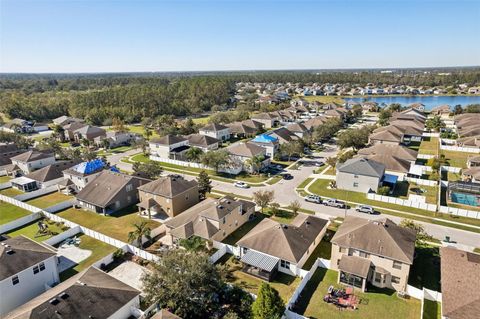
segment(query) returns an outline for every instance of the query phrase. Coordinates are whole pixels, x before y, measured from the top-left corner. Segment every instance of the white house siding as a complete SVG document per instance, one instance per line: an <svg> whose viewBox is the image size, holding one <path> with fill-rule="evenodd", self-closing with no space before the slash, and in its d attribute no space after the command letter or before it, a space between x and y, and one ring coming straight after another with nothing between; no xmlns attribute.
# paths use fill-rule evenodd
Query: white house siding
<svg viewBox="0 0 480 319"><path fill-rule="evenodd" d="M77 190L78 191L82 190L89 183L95 179L101 172L100 170L99 172L85 176L80 176L72 174L69 174L64 172L64 177L71 180L75 186Z"/></svg>
<svg viewBox="0 0 480 319"><path fill-rule="evenodd" d="M53 256L43 261L45 265L45 270L40 271L36 274L33 273L33 266L20 272L15 275L5 279L0 282L0 317L39 295L46 291L47 285L50 286L59 282L59 276L57 266L57 256ZM15 285L12 284L12 277L17 276L19 277L19 283Z"/></svg>
<svg viewBox="0 0 480 319"><path fill-rule="evenodd" d="M55 163L55 158L53 157L48 157L50 158L45 158L40 160L29 162L28 163L12 160L12 163L16 165L21 169L24 174L27 174L33 171L47 166Z"/></svg>
<svg viewBox="0 0 480 319"><path fill-rule="evenodd" d="M199 130L199 133L203 135L209 136L215 138L216 138L222 141L226 141L226 140L230 139L230 129L228 128L225 129L217 131L203 130Z"/></svg>
<svg viewBox="0 0 480 319"><path fill-rule="evenodd" d="M136 297L122 307L113 314L107 318L110 319L125 319L129 318L132 314L132 309L135 308L139 308L140 305L139 296L136 296Z"/></svg>
<svg viewBox="0 0 480 319"><path fill-rule="evenodd" d="M344 173L337 170L336 179L336 184L338 189L341 189L353 191L367 193L370 189L376 192L378 188L380 180L378 177L365 176L348 173ZM354 186L354 182L358 184L358 186Z"/></svg>

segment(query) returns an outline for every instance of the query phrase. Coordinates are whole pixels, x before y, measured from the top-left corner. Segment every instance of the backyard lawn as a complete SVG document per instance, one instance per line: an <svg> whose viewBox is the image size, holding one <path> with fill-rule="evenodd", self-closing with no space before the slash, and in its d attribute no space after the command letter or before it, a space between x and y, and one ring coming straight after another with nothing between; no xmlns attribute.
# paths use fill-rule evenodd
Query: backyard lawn
<svg viewBox="0 0 480 319"><path fill-rule="evenodd" d="M334 234L334 232L328 229L324 237L319 244L312 253L303 266L302 269L308 270L312 269L311 268L318 258L327 259L329 260L331 257L331 249L332 247L330 241Z"/></svg>
<svg viewBox="0 0 480 319"><path fill-rule="evenodd" d="M420 300L414 299L402 299L398 297L394 291L390 290L370 288L368 293L354 292L360 299L360 303L357 310L349 310L339 311L333 304L329 304L323 301L323 297L327 292L328 286L343 287L337 283L338 272L322 268L318 268L310 280L305 287L296 304L294 311L307 317L312 318L346 319L353 318L371 319L390 318L415 319L420 318L421 308L421 304Z"/></svg>
<svg viewBox="0 0 480 319"><path fill-rule="evenodd" d="M0 176L0 184L5 183L11 180L11 177L9 176Z"/></svg>
<svg viewBox="0 0 480 319"><path fill-rule="evenodd" d="M68 227L62 224L58 223L52 221L44 220L45 224L48 226L49 232L43 235L38 234L38 229L37 221L31 223L11 231L7 233L10 237L15 237L21 235L23 235L38 242L41 242L61 233L66 230L68 230Z"/></svg>
<svg viewBox="0 0 480 319"><path fill-rule="evenodd" d="M467 161L468 157L474 156L478 156L478 154L474 153L459 152L442 150L441 154L445 155L445 158L446 162L449 166L456 167L467 168Z"/></svg>
<svg viewBox="0 0 480 319"><path fill-rule="evenodd" d="M71 276L87 268L102 258L115 251L117 248L98 240L88 236L84 234L76 235L76 237L80 239L80 243L78 246L78 248L91 251L91 255L89 257L82 261L74 267L67 270L61 273L62 281Z"/></svg>
<svg viewBox="0 0 480 319"><path fill-rule="evenodd" d="M46 208L68 200L73 199L73 197L71 196L66 195L60 192L55 192L49 194L32 199L25 202L33 206L41 208Z"/></svg>
<svg viewBox="0 0 480 319"><path fill-rule="evenodd" d="M81 209L72 208L56 213L59 216L78 224L125 242L128 242L128 233L134 230L133 224L143 220L148 221L148 225L152 230L161 224L157 222L143 218L137 215L138 211L136 206L132 206L113 214L106 216L93 212Z"/></svg>
<svg viewBox="0 0 480 319"><path fill-rule="evenodd" d="M441 319L441 303L440 303L426 299L424 299L423 311L423 315L422 319Z"/></svg>
<svg viewBox="0 0 480 319"><path fill-rule="evenodd" d="M424 154L437 155L437 153L439 149L439 138L435 137L424 137L420 145L419 150L418 149L419 154Z"/></svg>
<svg viewBox="0 0 480 319"><path fill-rule="evenodd" d="M28 211L14 205L4 202L0 202L0 225L6 224L12 221L17 219L31 214L32 213Z"/></svg>
<svg viewBox="0 0 480 319"><path fill-rule="evenodd" d="M11 188L5 188L7 189L0 190L0 194L11 197L14 197L21 194L25 194L23 192L15 188L9 187Z"/></svg>
<svg viewBox="0 0 480 319"><path fill-rule="evenodd" d="M420 289L423 287L436 291L441 291L440 280L440 260L439 249L440 248L424 244L418 244L415 249L415 257L414 262L410 270L409 279L409 284Z"/></svg>
<svg viewBox="0 0 480 319"><path fill-rule="evenodd" d="M226 265L228 273L227 276L227 282L237 285L243 289L254 294L258 294L258 289L264 281L258 278L245 273L240 270L242 266L240 261L236 260L234 256L227 254L220 259L219 264ZM279 272L269 284L278 291L284 302L287 303L300 282L300 278L292 276Z"/></svg>

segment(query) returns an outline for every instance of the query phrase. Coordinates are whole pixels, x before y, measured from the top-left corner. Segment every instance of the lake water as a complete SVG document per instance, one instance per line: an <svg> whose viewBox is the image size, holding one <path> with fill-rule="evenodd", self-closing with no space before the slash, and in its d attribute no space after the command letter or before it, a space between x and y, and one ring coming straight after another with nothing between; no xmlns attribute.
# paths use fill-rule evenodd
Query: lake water
<svg viewBox="0 0 480 319"><path fill-rule="evenodd" d="M480 95L474 96L466 96L462 95L456 96L426 96L416 95L414 96L371 96L348 98L342 98L348 102L362 102L366 99L368 101L372 101L380 104L384 103L388 105L392 103L398 103L403 106L407 106L413 103L420 103L424 104L426 110L430 110L435 107L440 105L449 104L452 108L456 105L460 105L465 106L471 104L480 104Z"/></svg>

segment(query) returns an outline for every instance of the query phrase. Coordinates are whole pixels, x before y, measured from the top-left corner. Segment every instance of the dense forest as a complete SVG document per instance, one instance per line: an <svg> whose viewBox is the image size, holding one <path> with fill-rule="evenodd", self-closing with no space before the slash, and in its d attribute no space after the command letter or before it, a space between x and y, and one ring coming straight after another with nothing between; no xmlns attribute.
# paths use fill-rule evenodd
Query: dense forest
<svg viewBox="0 0 480 319"><path fill-rule="evenodd" d="M179 116L198 114L210 110L213 105L226 105L234 94L236 82L268 82L283 83L288 82L306 84L315 83L348 83L361 86L371 83L378 85L395 84L405 84L417 86L442 86L466 83L473 85L480 85L480 69L468 68L450 70L397 70L392 73L382 73L378 71L285 71L174 73L91 74L0 74L0 111L10 118L16 117L39 121L51 119L65 114L84 118L95 125L102 125L117 116L127 122L137 122L146 117L155 117L165 114L171 114ZM450 75L439 75L439 72L448 72Z"/></svg>

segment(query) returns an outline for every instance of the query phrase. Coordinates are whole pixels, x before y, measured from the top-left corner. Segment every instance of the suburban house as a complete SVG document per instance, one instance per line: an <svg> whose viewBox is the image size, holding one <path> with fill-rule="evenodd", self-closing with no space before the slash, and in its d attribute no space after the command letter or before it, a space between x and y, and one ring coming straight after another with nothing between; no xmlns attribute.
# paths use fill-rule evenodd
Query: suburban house
<svg viewBox="0 0 480 319"><path fill-rule="evenodd" d="M23 149L19 149L16 144L10 143L0 143L0 175L6 175L14 169L14 166L11 161L11 158L25 152L25 150Z"/></svg>
<svg viewBox="0 0 480 319"><path fill-rule="evenodd" d="M52 122L56 125L63 127L69 124L77 122L79 123L83 123L85 121L82 119L76 118L64 115L65 116L61 116L52 120Z"/></svg>
<svg viewBox="0 0 480 319"><path fill-rule="evenodd" d="M273 136L266 134L260 134L250 141L250 143L257 145L266 149L266 155L272 158L273 158L279 147L279 143L278 139L274 136Z"/></svg>
<svg viewBox="0 0 480 319"><path fill-rule="evenodd" d="M172 313L166 309L161 309L152 317L149 319L182 319L182 318Z"/></svg>
<svg viewBox="0 0 480 319"><path fill-rule="evenodd" d="M406 292L409 273L414 257L416 235L413 230L400 227L387 218L379 220L370 220L358 217L347 216L331 240L332 247L331 260L330 264L333 269L338 271L338 282L343 284L352 285L365 291L368 283L380 288L387 288L402 292Z"/></svg>
<svg viewBox="0 0 480 319"><path fill-rule="evenodd" d="M281 145L285 143L289 143L294 141L298 141L300 138L295 134L286 128L284 127L280 127L268 133L269 136L277 138L279 144Z"/></svg>
<svg viewBox="0 0 480 319"><path fill-rule="evenodd" d="M60 182L64 180L63 170L65 170L73 166L79 162L71 160L69 161L59 161L20 177L11 180L12 187L16 188L24 192L27 192L56 185Z"/></svg>
<svg viewBox="0 0 480 319"><path fill-rule="evenodd" d="M209 136L217 139L221 141L226 141L230 139L230 128L226 126L219 124L212 123L205 126L199 129L199 133L203 135Z"/></svg>
<svg viewBox="0 0 480 319"><path fill-rule="evenodd" d="M441 265L441 281L442 289L441 314L443 319L477 319L480 313L480 291L477 286L480 281L480 255L478 254L457 249L453 247L440 247Z"/></svg>
<svg viewBox="0 0 480 319"><path fill-rule="evenodd" d="M213 150L217 150L221 141L217 138L206 135L198 134L192 134L185 137L188 139L188 143L190 147L195 147L201 149L204 153Z"/></svg>
<svg viewBox="0 0 480 319"><path fill-rule="evenodd" d="M82 122L73 121L68 124L63 125L62 127L64 130L64 137L66 140L70 140L73 141L74 139L74 133L76 130L88 125L83 122Z"/></svg>
<svg viewBox="0 0 480 319"><path fill-rule="evenodd" d="M36 170L55 163L55 155L52 153L40 152L35 150L31 150L23 153L10 158L12 163L16 168L17 174L25 175L30 173Z"/></svg>
<svg viewBox="0 0 480 319"><path fill-rule="evenodd" d="M114 148L122 146L129 145L136 140L140 138L137 134L128 132L122 132L108 131L105 135L101 135L94 138L95 144L99 146L104 146L105 141L108 141L108 148Z"/></svg>
<svg viewBox="0 0 480 319"><path fill-rule="evenodd" d="M417 111L422 112L426 111L425 110L425 105L421 103L413 103L409 105L410 108Z"/></svg>
<svg viewBox="0 0 480 319"><path fill-rule="evenodd" d="M0 127L0 130L7 132L18 133L29 133L40 132L45 131L49 129L47 125L43 124L37 123L34 121L30 121L22 119L17 118L15 119L14 119L8 123Z"/></svg>
<svg viewBox="0 0 480 319"><path fill-rule="evenodd" d="M60 281L59 274L57 266L58 262L56 252L52 249L40 243L21 235L16 237L7 239L0 242L0 290L1 294L0 303L0 317L4 318L6 314L30 300L41 294Z"/></svg>
<svg viewBox="0 0 480 319"><path fill-rule="evenodd" d="M244 236L237 244L240 249L240 256L244 272L268 281L272 281L278 271L284 273L291 275L296 275L298 269L300 269L308 259L322 239L328 226L329 221L311 215L299 214L290 224L285 225L268 218L265 218Z"/></svg>
<svg viewBox="0 0 480 319"><path fill-rule="evenodd" d="M6 318L9 319L23 319L27 318L36 319L67 318L89 318L122 319L135 318L134 314L138 314L137 310L140 306L140 292L132 287L124 283L95 267L91 267L86 270L66 280L60 284L50 289L41 295L11 312Z"/></svg>
<svg viewBox="0 0 480 319"><path fill-rule="evenodd" d="M240 122L236 122L232 123L225 125L230 128L230 131L233 136L241 138L249 137L253 137L257 134L259 130L255 127L249 126Z"/></svg>
<svg viewBox="0 0 480 319"><path fill-rule="evenodd" d="M183 159L185 151L189 148L189 142L187 138L170 134L163 137L151 139L149 142L149 147L151 155L154 156L166 159L170 159L179 160Z"/></svg>
<svg viewBox="0 0 480 319"><path fill-rule="evenodd" d="M347 190L366 193L373 191L376 192L381 184L385 173L385 166L378 162L361 157L356 157L346 161L345 163L337 166L336 179L336 184L337 188Z"/></svg>
<svg viewBox="0 0 480 319"><path fill-rule="evenodd" d="M265 148L249 142L246 143L236 143L226 148L233 162L238 166L240 171L244 171L251 172L252 170L251 166L248 164L248 160L254 157L259 157L263 159L259 169L270 166L271 158L266 155L266 150Z"/></svg>
<svg viewBox="0 0 480 319"><path fill-rule="evenodd" d="M451 108L450 105L441 105L434 108L430 111L430 114L442 117L443 118L448 118L451 112Z"/></svg>
<svg viewBox="0 0 480 319"><path fill-rule="evenodd" d="M105 137L107 132L103 129L99 127L88 125L83 125L83 126L77 129L72 132L73 136L73 140L77 142L81 142L84 139L91 141L93 141L98 137Z"/></svg>
<svg viewBox="0 0 480 319"><path fill-rule="evenodd" d="M98 159L93 159L95 160L80 163L67 169L63 171L65 182L63 186L67 187L76 192L81 190L99 174L106 168L105 164L102 160Z"/></svg>
<svg viewBox="0 0 480 319"><path fill-rule="evenodd" d="M252 120L262 123L265 129L269 129L274 127L278 125L280 121L280 120L277 116L267 113L258 113L260 114L255 114L252 116Z"/></svg>
<svg viewBox="0 0 480 319"><path fill-rule="evenodd" d="M198 183L194 180L190 181L178 176L170 176L162 177L143 185L138 188L140 203L136 205L139 207L141 213L149 215L161 214L170 217L175 217L187 209L198 203L199 201Z"/></svg>
<svg viewBox="0 0 480 319"><path fill-rule="evenodd" d="M309 131L309 129L302 123L294 123L289 125L288 126L287 124L286 129L293 133L300 138L303 138Z"/></svg>
<svg viewBox="0 0 480 319"><path fill-rule="evenodd" d="M335 118L345 121L346 117L348 111L346 109L342 108L336 108L334 109L330 109L325 111L324 116L328 118Z"/></svg>
<svg viewBox="0 0 480 319"><path fill-rule="evenodd" d="M328 118L324 116L318 116L308 120L303 123L306 128L311 131L312 131L317 127L322 125L329 120L328 119Z"/></svg>
<svg viewBox="0 0 480 319"><path fill-rule="evenodd" d="M208 198L184 211L184 212L164 223L167 229L166 234L166 240L170 244L176 243L180 239L187 239L193 236L200 237L209 240L221 241L253 217L255 210L255 203L243 200L235 200L230 197L226 196L220 199Z"/></svg>
<svg viewBox="0 0 480 319"><path fill-rule="evenodd" d="M382 144L399 145L403 143L403 137L404 137L403 133L399 132L396 130L385 129L379 130L377 129L372 132L369 137L369 144Z"/></svg>
<svg viewBox="0 0 480 319"><path fill-rule="evenodd" d="M94 180L89 183L76 195L76 199L80 207L98 213L105 214L111 214L139 202L138 189L141 185L147 184L150 180L130 175L115 172L107 170L103 170Z"/></svg>

